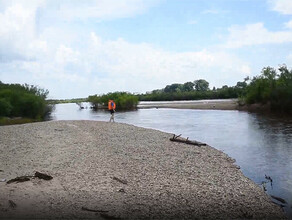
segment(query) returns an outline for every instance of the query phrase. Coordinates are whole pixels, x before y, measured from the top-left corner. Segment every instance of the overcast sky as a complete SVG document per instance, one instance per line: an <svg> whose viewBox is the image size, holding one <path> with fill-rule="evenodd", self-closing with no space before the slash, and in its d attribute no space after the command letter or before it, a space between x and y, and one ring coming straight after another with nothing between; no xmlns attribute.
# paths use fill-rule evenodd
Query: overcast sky
<svg viewBox="0 0 292 220"><path fill-rule="evenodd" d="M284 62L290 69L292 65L292 0L0 0L0 80L4 83L15 83L37 85L50 91L49 98L76 98L116 91L123 91L143 93L164 87L169 84L205 79L210 83L210 87L232 86L246 77L259 75L263 67L268 66L277 67Z"/></svg>

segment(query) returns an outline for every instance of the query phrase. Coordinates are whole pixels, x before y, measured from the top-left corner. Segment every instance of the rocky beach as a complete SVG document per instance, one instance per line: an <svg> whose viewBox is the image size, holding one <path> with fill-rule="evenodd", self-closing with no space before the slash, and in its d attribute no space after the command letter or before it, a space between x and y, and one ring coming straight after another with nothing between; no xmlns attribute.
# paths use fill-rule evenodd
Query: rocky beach
<svg viewBox="0 0 292 220"><path fill-rule="evenodd" d="M282 219L286 218L281 208L272 203L271 199L259 186L243 175L240 169L228 155L209 146L197 146L169 141L173 134L126 124L91 121L50 121L46 122L0 127L0 219L7 219L246 219L250 218L259 219ZM8 181L20 176L28 176L28 181L8 183ZM54 178L46 180L33 176L38 171Z"/></svg>

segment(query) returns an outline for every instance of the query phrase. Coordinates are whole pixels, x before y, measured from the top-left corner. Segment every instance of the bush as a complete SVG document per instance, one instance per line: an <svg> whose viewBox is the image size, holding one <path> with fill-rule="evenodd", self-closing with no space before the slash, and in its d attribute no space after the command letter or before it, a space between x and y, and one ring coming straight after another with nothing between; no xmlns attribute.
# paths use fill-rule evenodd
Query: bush
<svg viewBox="0 0 292 220"><path fill-rule="evenodd" d="M251 82L247 87L247 91L245 97L246 103L251 104L256 103L267 104L267 103L271 105L271 110L279 112L283 112L292 113L292 70L289 70L286 65L283 65L278 68L279 74L276 69L270 67L266 67L262 69L262 74L253 78Z"/></svg>
<svg viewBox="0 0 292 220"><path fill-rule="evenodd" d="M5 117L24 117L41 120L49 113L49 109L46 103L45 99L48 94L48 90L41 89L35 86L30 86L26 84L25 85L13 84L6 84L0 83L0 116Z"/></svg>
<svg viewBox="0 0 292 220"><path fill-rule="evenodd" d="M117 92L113 93L109 93L101 96L93 95L95 96L90 96L88 97L88 101L96 108L101 105L102 106L106 107L108 103L109 100L114 100L114 101L116 104L116 109L121 110L129 110L134 109L137 107L138 101L138 97L132 94L125 92Z"/></svg>
<svg viewBox="0 0 292 220"><path fill-rule="evenodd" d="M0 98L0 117L6 116L10 115L10 114L12 110L12 104L11 106L10 102L3 98Z"/></svg>

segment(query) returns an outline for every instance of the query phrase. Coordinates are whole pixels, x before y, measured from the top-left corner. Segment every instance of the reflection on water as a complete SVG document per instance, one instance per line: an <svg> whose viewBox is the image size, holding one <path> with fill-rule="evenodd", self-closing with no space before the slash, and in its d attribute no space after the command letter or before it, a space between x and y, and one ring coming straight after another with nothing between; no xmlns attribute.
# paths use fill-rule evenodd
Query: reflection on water
<svg viewBox="0 0 292 220"><path fill-rule="evenodd" d="M157 129L163 131L177 134L206 143L226 153L230 156L236 159L236 163L240 166L243 173L259 185L265 180L265 175L270 176L273 181L273 185L267 183L266 188L268 193L284 199L288 202L284 209L292 219L292 123L292 119L281 119L269 116L270 117L245 112L233 111L207 110L169 109L141 109L136 111L122 112L115 113L115 120L119 122L132 124L143 127ZM53 120L90 120L109 121L110 114L106 111L93 111L89 108L80 110L76 104L58 104L54 113L52 114Z"/></svg>

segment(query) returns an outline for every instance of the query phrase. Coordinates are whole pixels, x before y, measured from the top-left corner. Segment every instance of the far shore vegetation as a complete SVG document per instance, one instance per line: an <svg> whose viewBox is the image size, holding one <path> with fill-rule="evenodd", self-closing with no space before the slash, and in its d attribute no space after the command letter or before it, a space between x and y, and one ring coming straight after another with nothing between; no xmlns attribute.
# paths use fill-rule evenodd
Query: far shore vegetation
<svg viewBox="0 0 292 220"><path fill-rule="evenodd" d="M229 86L225 85L220 88L209 88L209 82L203 79L199 79L192 82L186 82L182 84L176 83L168 85L164 88L151 91L144 94L135 95L130 93L122 92L109 93L105 95L98 96L98 95L89 96L87 101L91 102L94 107L98 108L106 105L107 101L111 99L115 100L117 104L117 108L125 110L136 108L138 101L166 101L189 100L218 99L227 99L236 98L241 106L249 106L255 104L260 105L259 109L267 109L272 112L290 114L292 114L292 71L284 64L277 69L270 67L264 67L262 70L260 75L252 78L247 77L241 81L237 82L235 86Z"/></svg>
<svg viewBox="0 0 292 220"><path fill-rule="evenodd" d="M203 79L194 80L193 82L186 82L182 84L176 83L168 85L164 88L151 91L144 94L133 94L126 92L117 92L100 95L92 95L86 98L81 98L58 100L46 100L50 91L35 86L26 84L22 85L18 84L7 84L0 82L0 125L7 124L13 124L39 121L43 121L51 112L54 104L65 103L73 103L90 102L94 109L106 108L108 100L111 99L116 102L117 110L129 110L136 109L139 101L165 101L188 100L217 99L225 99L236 98L239 100L239 104L247 106L256 104L267 108L272 112L292 114L292 70L287 68L284 63L277 68L269 67L264 67L259 75L252 78L247 77L241 81L237 82L235 86L229 86L225 85L220 88L209 88L209 82Z"/></svg>
<svg viewBox="0 0 292 220"><path fill-rule="evenodd" d="M99 96L97 95L89 96L88 98L88 102L90 102L94 108L95 109L103 108L107 107L108 101L110 99L115 101L117 110L132 110L137 108L138 102L139 101L138 96L134 95L130 93L124 92L113 92L115 93L110 93L103 95Z"/></svg>

